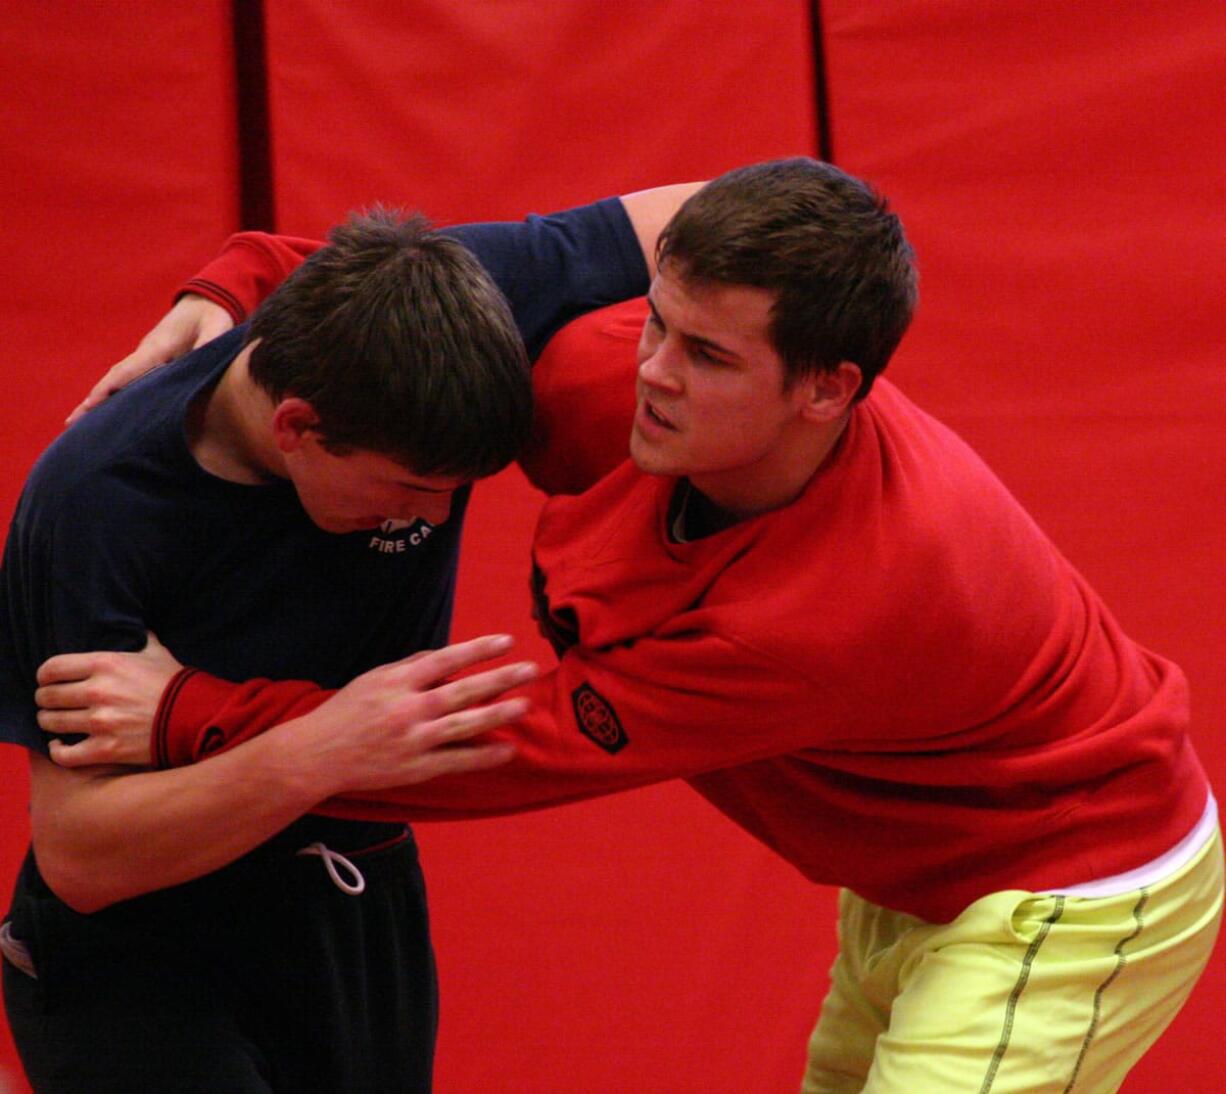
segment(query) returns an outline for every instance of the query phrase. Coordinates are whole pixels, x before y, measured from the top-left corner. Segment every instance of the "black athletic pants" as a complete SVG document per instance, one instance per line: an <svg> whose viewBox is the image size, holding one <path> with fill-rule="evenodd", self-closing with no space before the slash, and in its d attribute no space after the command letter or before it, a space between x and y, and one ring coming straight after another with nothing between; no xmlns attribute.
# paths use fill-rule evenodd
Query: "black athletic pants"
<svg viewBox="0 0 1226 1094"><path fill-rule="evenodd" d="M336 888L318 857L299 857L294 850L322 834L317 830L289 833L211 877L82 917L61 903L44 885L31 855L23 868L9 919L11 934L29 948L35 978L4 960L4 997L9 1023L35 1094L381 1094L426 1094L430 1089L437 1016L436 983L422 880L412 836L363 852L372 832L364 825L359 849L345 839L344 823L307 818L326 830L329 845L352 859L365 876L366 892L354 897Z"/></svg>

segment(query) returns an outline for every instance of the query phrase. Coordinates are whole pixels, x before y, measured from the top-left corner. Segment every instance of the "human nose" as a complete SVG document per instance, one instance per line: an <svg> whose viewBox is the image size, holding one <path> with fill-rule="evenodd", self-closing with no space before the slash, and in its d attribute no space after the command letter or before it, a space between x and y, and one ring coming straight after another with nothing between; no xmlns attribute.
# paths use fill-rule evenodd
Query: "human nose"
<svg viewBox="0 0 1226 1094"><path fill-rule="evenodd" d="M643 383L651 387L672 392L678 392L681 386L676 349L666 336L640 345L638 376Z"/></svg>

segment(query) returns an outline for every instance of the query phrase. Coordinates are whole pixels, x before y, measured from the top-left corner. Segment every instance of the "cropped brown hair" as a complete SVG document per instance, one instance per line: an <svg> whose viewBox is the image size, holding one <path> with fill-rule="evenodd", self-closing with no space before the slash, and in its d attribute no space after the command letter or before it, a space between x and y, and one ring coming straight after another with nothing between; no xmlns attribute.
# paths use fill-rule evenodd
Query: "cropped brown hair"
<svg viewBox="0 0 1226 1094"><path fill-rule="evenodd" d="M308 400L320 418L319 432L329 448L371 450L394 459L419 474L478 477L498 471L516 456L530 432L532 401L526 353L507 302L475 257L458 242L431 229L425 219L377 208L333 230L329 245L314 254L257 310L251 321L248 340L258 340L250 359L250 375L276 400L291 395Z"/></svg>
<svg viewBox="0 0 1226 1094"><path fill-rule="evenodd" d="M663 231L657 247L658 265L689 281L751 286L775 293L770 336L784 363L787 384L815 371L834 369L842 360L857 364L863 377L857 398L866 396L876 376L884 369L910 323L918 295L914 256L898 218L869 185L829 164L805 157L765 162L734 170L710 182L686 201Z"/></svg>

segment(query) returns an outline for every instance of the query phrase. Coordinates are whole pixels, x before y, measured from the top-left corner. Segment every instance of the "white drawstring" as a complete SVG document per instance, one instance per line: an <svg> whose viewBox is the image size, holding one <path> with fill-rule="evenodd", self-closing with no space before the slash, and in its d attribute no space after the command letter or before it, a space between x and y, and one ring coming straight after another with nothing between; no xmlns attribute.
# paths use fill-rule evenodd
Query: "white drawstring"
<svg viewBox="0 0 1226 1094"><path fill-rule="evenodd" d="M315 855L321 858L331 879L338 889L350 895L359 895L364 891L366 883L362 873L354 863L344 855L329 848L322 842L317 841L296 852L298 856ZM337 868L338 864L347 871L353 882L347 881L339 875Z"/></svg>
<svg viewBox="0 0 1226 1094"><path fill-rule="evenodd" d="M39 979L29 949L25 944L12 935L11 922L5 921L0 927L0 952L6 960L19 970L34 979Z"/></svg>

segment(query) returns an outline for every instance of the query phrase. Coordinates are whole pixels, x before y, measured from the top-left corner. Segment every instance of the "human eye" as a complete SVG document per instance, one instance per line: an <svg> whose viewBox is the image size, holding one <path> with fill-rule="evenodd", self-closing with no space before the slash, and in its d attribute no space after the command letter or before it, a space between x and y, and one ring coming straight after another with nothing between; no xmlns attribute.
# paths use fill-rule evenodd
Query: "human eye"
<svg viewBox="0 0 1226 1094"><path fill-rule="evenodd" d="M706 365L718 367L727 367L730 363L702 343L697 343L693 345L691 352L693 357L700 362Z"/></svg>

